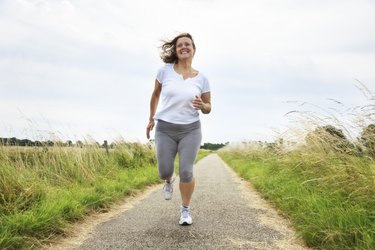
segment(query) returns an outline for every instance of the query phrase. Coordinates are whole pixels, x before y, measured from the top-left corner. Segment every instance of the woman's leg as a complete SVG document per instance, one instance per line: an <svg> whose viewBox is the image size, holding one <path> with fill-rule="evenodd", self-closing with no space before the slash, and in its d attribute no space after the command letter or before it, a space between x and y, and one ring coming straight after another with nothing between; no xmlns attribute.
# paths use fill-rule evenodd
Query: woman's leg
<svg viewBox="0 0 375 250"><path fill-rule="evenodd" d="M179 186L181 195L182 203L180 203L184 206L188 206L190 205L190 201L195 187L195 180L193 177L192 181L185 183L180 181Z"/></svg>
<svg viewBox="0 0 375 250"><path fill-rule="evenodd" d="M179 184L181 194L182 204L184 206L189 206L192 195L194 190L195 184L195 180L193 176L193 166L198 152L200 147L202 136L200 128L194 130L188 134L180 141L178 145L179 159L179 166L180 186Z"/></svg>
<svg viewBox="0 0 375 250"><path fill-rule="evenodd" d="M177 144L174 140L164 133L156 130L155 137L156 153L157 157L158 169L160 178L164 180L170 181L173 175L174 169L174 162L177 152Z"/></svg>

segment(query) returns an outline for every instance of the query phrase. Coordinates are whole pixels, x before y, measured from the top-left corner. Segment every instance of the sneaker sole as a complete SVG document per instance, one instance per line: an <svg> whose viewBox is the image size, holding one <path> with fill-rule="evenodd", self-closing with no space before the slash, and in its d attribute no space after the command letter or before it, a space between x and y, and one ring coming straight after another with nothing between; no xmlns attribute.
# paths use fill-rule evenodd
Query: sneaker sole
<svg viewBox="0 0 375 250"><path fill-rule="evenodd" d="M182 223L178 223L182 226L188 226L192 224L192 222L189 224L188 222L184 222Z"/></svg>
<svg viewBox="0 0 375 250"><path fill-rule="evenodd" d="M185 222L184 223L179 225L184 226L189 226L192 225Z"/></svg>

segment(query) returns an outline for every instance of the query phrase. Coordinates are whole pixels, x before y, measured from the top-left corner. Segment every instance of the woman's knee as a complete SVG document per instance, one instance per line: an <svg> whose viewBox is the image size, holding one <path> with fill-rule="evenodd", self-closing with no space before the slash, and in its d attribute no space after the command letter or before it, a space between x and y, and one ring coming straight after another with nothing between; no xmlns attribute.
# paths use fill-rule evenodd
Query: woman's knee
<svg viewBox="0 0 375 250"><path fill-rule="evenodd" d="M159 166L159 177L164 180L165 180L172 176L173 174L173 167L172 169L168 169L160 168Z"/></svg>
<svg viewBox="0 0 375 250"><path fill-rule="evenodd" d="M193 179L193 171L187 170L181 170L179 174L180 176L180 181L186 183L191 182Z"/></svg>

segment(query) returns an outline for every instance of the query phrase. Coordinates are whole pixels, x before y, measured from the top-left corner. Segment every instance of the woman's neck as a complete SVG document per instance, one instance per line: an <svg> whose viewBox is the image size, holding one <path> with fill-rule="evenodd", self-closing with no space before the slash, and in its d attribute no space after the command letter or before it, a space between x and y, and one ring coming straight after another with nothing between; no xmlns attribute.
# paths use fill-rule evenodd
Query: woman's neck
<svg viewBox="0 0 375 250"><path fill-rule="evenodd" d="M183 71L191 71L193 70L192 65L191 59L190 61L186 60L179 60L175 65L176 68Z"/></svg>

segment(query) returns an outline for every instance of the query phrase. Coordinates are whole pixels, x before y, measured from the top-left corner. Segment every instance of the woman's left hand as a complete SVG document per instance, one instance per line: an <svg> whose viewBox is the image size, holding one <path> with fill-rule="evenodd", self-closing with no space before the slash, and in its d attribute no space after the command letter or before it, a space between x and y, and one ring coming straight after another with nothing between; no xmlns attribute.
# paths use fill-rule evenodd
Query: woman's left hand
<svg viewBox="0 0 375 250"><path fill-rule="evenodd" d="M150 131L152 131L154 127L155 123L153 119L150 119L149 124L147 126L146 131L146 135L147 139L150 139Z"/></svg>
<svg viewBox="0 0 375 250"><path fill-rule="evenodd" d="M193 101L193 105L196 110L203 110L204 108L204 103L201 98L200 96L195 96L195 99Z"/></svg>

